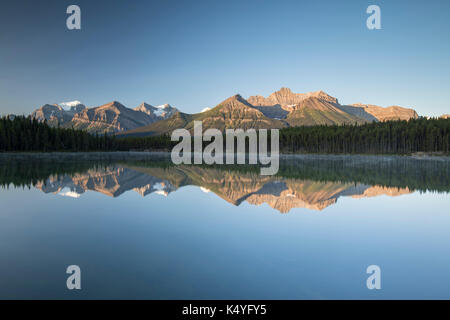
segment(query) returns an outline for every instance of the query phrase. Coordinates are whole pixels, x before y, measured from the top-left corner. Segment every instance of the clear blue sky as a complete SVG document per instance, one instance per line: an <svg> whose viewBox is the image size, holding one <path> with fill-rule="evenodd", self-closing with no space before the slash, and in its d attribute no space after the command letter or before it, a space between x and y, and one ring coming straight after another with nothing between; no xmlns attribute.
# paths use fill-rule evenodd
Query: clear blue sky
<svg viewBox="0 0 450 320"><path fill-rule="evenodd" d="M153 104L169 103L186 112L199 112L202 108L213 106L237 92L246 97L256 94L267 95L283 86L289 87L296 92L323 90L339 99L341 103L361 102L382 105L397 105L414 107L420 115L439 115L450 111L450 1L300 1L265 0L151 1L25 1L2 1L0 8L0 113L28 113L43 104L77 100L93 107L116 99L129 107L134 107L143 101ZM66 28L66 7L74 3L81 7L82 30L72 32ZM372 3L381 7L382 30L367 30L366 25L366 9Z"/></svg>

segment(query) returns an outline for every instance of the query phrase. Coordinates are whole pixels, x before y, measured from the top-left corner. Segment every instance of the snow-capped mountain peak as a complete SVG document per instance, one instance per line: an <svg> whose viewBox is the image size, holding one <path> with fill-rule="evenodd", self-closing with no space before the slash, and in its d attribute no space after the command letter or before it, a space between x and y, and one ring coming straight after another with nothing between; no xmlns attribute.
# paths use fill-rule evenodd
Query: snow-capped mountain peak
<svg viewBox="0 0 450 320"><path fill-rule="evenodd" d="M164 105L155 106L156 110L154 111L155 115L159 117L166 118L170 117L171 115L177 111L177 109L172 107L170 104L162 104Z"/></svg>
<svg viewBox="0 0 450 320"><path fill-rule="evenodd" d="M61 107L67 109L65 108L70 109L70 108L83 104L80 101L76 100L75 101L65 102L59 103L59 107L60 105Z"/></svg>

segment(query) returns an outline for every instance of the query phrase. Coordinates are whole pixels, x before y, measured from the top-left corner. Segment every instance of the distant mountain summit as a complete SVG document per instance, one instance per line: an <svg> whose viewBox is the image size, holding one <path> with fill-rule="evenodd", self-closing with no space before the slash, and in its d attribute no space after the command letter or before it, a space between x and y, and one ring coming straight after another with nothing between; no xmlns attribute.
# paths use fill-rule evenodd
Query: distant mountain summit
<svg viewBox="0 0 450 320"><path fill-rule="evenodd" d="M154 114L154 110L157 109L151 105L147 103L143 102L137 107L133 109L136 111L138 111L143 112L149 115L150 115Z"/></svg>
<svg viewBox="0 0 450 320"><path fill-rule="evenodd" d="M42 122L46 120L49 125L57 126L58 125L63 125L71 121L74 115L78 112L80 112L86 108L85 106L78 101L69 103L53 104L54 105L46 104L34 111L31 115L31 117L38 120Z"/></svg>
<svg viewBox="0 0 450 320"><path fill-rule="evenodd" d="M156 108L155 114L162 119L166 119L173 115L175 113L179 110L173 107L169 104L164 104L162 105L154 107Z"/></svg>
<svg viewBox="0 0 450 320"><path fill-rule="evenodd" d="M177 109L173 107L169 104L160 105L155 107L151 105L144 102L134 109L134 110L143 112L150 116L151 117L156 121L163 120L168 118L178 111Z"/></svg>
<svg viewBox="0 0 450 320"><path fill-rule="evenodd" d="M390 106L385 108L378 106L374 105L357 103L350 106L360 108L377 119L378 121L401 120L418 119L418 114L414 109L397 106Z"/></svg>
<svg viewBox="0 0 450 320"><path fill-rule="evenodd" d="M285 107L291 105L295 105L303 101L308 98L313 97L326 101L333 103L338 103L337 99L329 95L322 91L318 91L305 93L293 93L291 89L283 87L279 90L273 93L266 98L260 95L252 96L248 98L248 102L255 106L277 106Z"/></svg>
<svg viewBox="0 0 450 320"><path fill-rule="evenodd" d="M75 114L70 124L76 129L86 130L90 132L100 132L111 133L134 129L138 127L147 125L154 121L148 114L128 108L116 101L114 101L101 106L93 108L85 109L80 112Z"/></svg>
<svg viewBox="0 0 450 320"><path fill-rule="evenodd" d="M246 100L241 95L237 94L221 102L217 106L210 110L194 115L194 120L202 120L204 128L216 128L223 131L228 128L237 128L248 129L252 128L257 129L281 128L286 126L283 122L266 116Z"/></svg>
<svg viewBox="0 0 450 320"><path fill-rule="evenodd" d="M67 102L59 103L58 105L60 106L67 112L73 116L76 113L80 112L86 108L85 104L84 106L80 101L70 101L72 102Z"/></svg>
<svg viewBox="0 0 450 320"><path fill-rule="evenodd" d="M45 104L33 112L32 111L31 117L41 122L45 121L46 120L50 125L54 124L58 124L58 122L66 121L71 120L67 117L66 117L64 109L58 105L54 104L56 105Z"/></svg>

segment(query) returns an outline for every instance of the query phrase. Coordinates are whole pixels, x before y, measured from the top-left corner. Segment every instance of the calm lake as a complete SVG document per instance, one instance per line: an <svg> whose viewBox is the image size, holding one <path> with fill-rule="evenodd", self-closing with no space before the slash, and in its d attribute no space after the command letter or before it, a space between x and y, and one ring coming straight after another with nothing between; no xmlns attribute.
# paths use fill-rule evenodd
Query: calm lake
<svg viewBox="0 0 450 320"><path fill-rule="evenodd" d="M440 299L450 299L450 158L429 158L365 156L285 156L280 161L280 170L276 176L261 176L257 166L172 165L167 155L146 153L22 155L0 155L0 298L113 299ZM70 264L81 267L81 290L68 290L66 269ZM375 264L381 268L381 290L368 290L366 268Z"/></svg>

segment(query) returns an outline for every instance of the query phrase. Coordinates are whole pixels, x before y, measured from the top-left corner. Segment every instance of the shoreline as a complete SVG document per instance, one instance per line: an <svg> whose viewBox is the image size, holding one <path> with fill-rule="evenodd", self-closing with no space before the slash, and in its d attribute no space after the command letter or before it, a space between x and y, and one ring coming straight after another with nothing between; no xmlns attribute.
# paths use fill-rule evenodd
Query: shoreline
<svg viewBox="0 0 450 320"><path fill-rule="evenodd" d="M136 160L150 158L170 158L171 152L167 151L94 151L90 152L4 152L0 153L0 160L8 158L23 159L37 158L44 159L54 159L65 160L77 158L78 159L92 160L108 158L114 160L127 160L125 159ZM338 160L347 158L360 159L405 159L428 160L450 161L450 155L442 154L420 152L412 154L328 154L318 153L280 154L280 159L297 159Z"/></svg>

